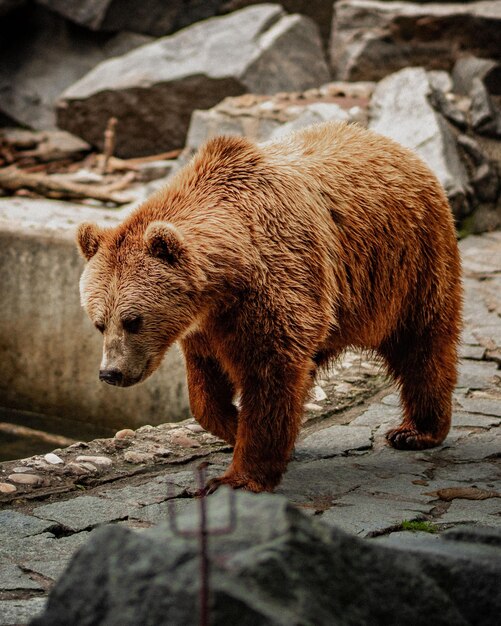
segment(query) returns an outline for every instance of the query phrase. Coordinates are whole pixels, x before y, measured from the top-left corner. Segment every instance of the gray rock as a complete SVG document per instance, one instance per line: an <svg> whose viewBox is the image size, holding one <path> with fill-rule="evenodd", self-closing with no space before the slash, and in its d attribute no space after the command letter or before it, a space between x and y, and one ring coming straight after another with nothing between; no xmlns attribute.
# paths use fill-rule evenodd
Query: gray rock
<svg viewBox="0 0 501 626"><path fill-rule="evenodd" d="M197 21L206 19L216 14L222 0L171 0L167 2L160 0L109 0L35 0L40 4L76 23L96 31L121 31L125 30L152 35L157 37L171 33Z"/></svg>
<svg viewBox="0 0 501 626"><path fill-rule="evenodd" d="M500 418L493 416L483 415L476 413L472 413L454 412L452 419L452 427L489 428L500 424Z"/></svg>
<svg viewBox="0 0 501 626"><path fill-rule="evenodd" d="M315 0L311 2L307 0L279 0L279 4L281 4L288 13L299 13L308 17L315 21L319 28L323 40L327 45L330 37L334 5L333 0ZM231 12L253 4L259 4L263 0L223 0L220 9L221 13Z"/></svg>
<svg viewBox="0 0 501 626"><path fill-rule="evenodd" d="M309 126L327 121L350 121L351 117L349 113L343 109L338 104L332 103L319 103L308 104L303 110L294 120L284 124L271 133L270 139L275 140L280 140L292 132L296 131Z"/></svg>
<svg viewBox="0 0 501 626"><path fill-rule="evenodd" d="M28 623L27 622L38 614L42 612L46 604L47 599L45 598L34 598L22 600L0 600L0 626L17 626Z"/></svg>
<svg viewBox="0 0 501 626"><path fill-rule="evenodd" d="M478 78L474 78L472 82L472 87L470 91L471 103L471 107L470 114L472 127L477 133L495 137L501 137L501 115L495 106L483 82Z"/></svg>
<svg viewBox="0 0 501 626"><path fill-rule="evenodd" d="M428 100L431 90L429 80L425 70L421 68L407 68L388 76L377 84L372 100L369 127L374 130L393 139L416 152L427 164L444 186L455 215L459 217L468 213L470 209L468 198L469 192L467 173L460 159L454 137L444 120L434 110Z"/></svg>
<svg viewBox="0 0 501 626"><path fill-rule="evenodd" d="M483 414L489 416L496 416L501 418L501 403L499 400L481 397L471 396L466 397L461 397L457 399L463 409L464 410L473 413Z"/></svg>
<svg viewBox="0 0 501 626"><path fill-rule="evenodd" d="M466 153L472 161L475 166L479 166L486 162L486 158L477 142L472 138L467 135L462 134L457 136L457 141L459 145Z"/></svg>
<svg viewBox="0 0 501 626"><path fill-rule="evenodd" d="M474 390L475 389L484 389L490 386L497 371L497 366L495 363L485 362L481 362L463 361L459 367L459 374L457 386Z"/></svg>
<svg viewBox="0 0 501 626"><path fill-rule="evenodd" d="M78 498L35 507L32 513L37 517L42 519L55 521L64 527L75 531L79 531L91 528L101 524L127 518L130 513L135 510L135 507L129 503L117 502L97 497L89 496L82 496Z"/></svg>
<svg viewBox="0 0 501 626"><path fill-rule="evenodd" d="M379 404L377 403L373 404L357 418L350 422L350 426L365 426L376 427L389 420L397 420L402 414L401 407L400 409L398 396L396 396L396 405L389 404L392 399L386 400L388 402Z"/></svg>
<svg viewBox="0 0 501 626"><path fill-rule="evenodd" d="M446 512L440 516L439 522L443 524L472 523L476 522L493 528L501 528L501 498L493 498L480 501L474 501L457 499L451 502L450 506Z"/></svg>
<svg viewBox="0 0 501 626"><path fill-rule="evenodd" d="M43 130L55 128L54 104L60 94L97 64L115 54L118 48L123 52L129 51L139 44L136 35L120 34L116 49L113 45L114 36L102 36L71 28L63 18L40 8L31 12L21 25L16 27L6 43L2 42L2 62L0 68L0 112L24 126Z"/></svg>
<svg viewBox="0 0 501 626"><path fill-rule="evenodd" d="M497 625L501 603L498 587L501 570L501 552L498 545L451 539L408 551L350 536L337 529L331 529L302 514L279 496L236 493L237 526L231 533L210 537L211 571L211 624L218 625L239 623L243 625L336 624L398 624L464 626L470 624ZM44 614L32 622L32 626L105 623L126 626L130 624L184 625L198 624L197 603L199 584L199 559L197 543L176 536L165 526L138 533L116 526L98 530L92 539L75 557L52 591ZM228 494L225 490L209 499L209 526L220 527L228 523ZM180 528L193 528L196 502L177 520Z"/></svg>
<svg viewBox="0 0 501 626"><path fill-rule="evenodd" d="M495 0L460 4L456 3L439 3L427 4L404 2L388 2L372 0L343 0L336 3L330 50L331 62L336 78L343 80L378 80L399 69L409 66L422 66L428 69L450 70L460 51L468 51L479 56L497 58L501 55L499 32L501 21L501 4Z"/></svg>
<svg viewBox="0 0 501 626"><path fill-rule="evenodd" d="M321 518L323 522L342 529L347 532L365 537L380 534L399 526L403 520L415 520L424 519L424 514L430 512L432 505L398 500L378 499L368 495L360 494L351 494L336 502L336 505L324 513Z"/></svg>
<svg viewBox="0 0 501 626"><path fill-rule="evenodd" d="M495 167L491 164L486 162L478 167L471 181L477 198L481 201L491 203L495 203L499 197L500 189L500 179Z"/></svg>
<svg viewBox="0 0 501 626"><path fill-rule="evenodd" d="M16 565L12 564L6 564L2 563L0 569L0 589L7 591L15 591L43 590L43 587L37 582L33 580Z"/></svg>
<svg viewBox="0 0 501 626"><path fill-rule="evenodd" d="M107 121L112 115L118 118L116 152L118 156L144 155L181 147L184 143L192 110L209 108L227 96L251 92L266 94L289 90L302 90L327 82L329 75L316 25L310 19L297 15L286 15L280 6L267 4L247 8L224 17L214 18L192 26L170 37L166 37L126 55L102 63L64 93L58 107L58 125L102 148L103 131Z"/></svg>
<svg viewBox="0 0 501 626"><path fill-rule="evenodd" d="M461 130L465 130L467 127L467 119L465 113L455 105L454 101L449 98L452 94L445 94L440 90L432 88L430 93L429 100L430 104L447 119Z"/></svg>
<svg viewBox="0 0 501 626"><path fill-rule="evenodd" d="M327 458L347 453L348 452L358 450L366 450L370 449L372 445L371 438L371 428L366 426L338 425L334 425L327 428L322 429L304 438L295 448L295 458Z"/></svg>
<svg viewBox="0 0 501 626"><path fill-rule="evenodd" d="M246 136L257 142L278 138L304 126L329 120L355 121L365 126L367 122L366 110L375 85L371 83L329 83L317 89L310 89L303 92L279 93L268 97L251 94L225 99L209 110L195 110L191 117L186 143L186 148L181 158L186 159L206 141L213 136L224 134L229 135Z"/></svg>
<svg viewBox="0 0 501 626"><path fill-rule="evenodd" d="M0 511L0 538L4 535L11 537L13 536L24 537L32 536L42 533L52 527L53 523L20 513L17 511L7 509Z"/></svg>
<svg viewBox="0 0 501 626"><path fill-rule="evenodd" d="M467 55L459 58L454 65L452 72L453 86L454 92L465 95L469 94L473 86L474 79L480 79L490 94L498 95L501 94L501 64L497 61L490 59L479 58L472 55Z"/></svg>

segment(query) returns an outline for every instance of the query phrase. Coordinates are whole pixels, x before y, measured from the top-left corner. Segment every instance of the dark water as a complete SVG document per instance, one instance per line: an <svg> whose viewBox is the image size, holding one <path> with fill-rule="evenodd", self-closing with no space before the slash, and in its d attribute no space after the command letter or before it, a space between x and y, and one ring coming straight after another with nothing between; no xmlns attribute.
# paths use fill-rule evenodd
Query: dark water
<svg viewBox="0 0 501 626"><path fill-rule="evenodd" d="M109 437L114 435L115 430L109 428L90 425L85 423L62 419L54 416L50 416L0 407L0 462L4 461L24 458L38 454L44 454L57 448L67 446L73 441L89 441L96 438ZM62 436L66 439L59 442L58 437ZM18 425L22 429L17 429Z"/></svg>

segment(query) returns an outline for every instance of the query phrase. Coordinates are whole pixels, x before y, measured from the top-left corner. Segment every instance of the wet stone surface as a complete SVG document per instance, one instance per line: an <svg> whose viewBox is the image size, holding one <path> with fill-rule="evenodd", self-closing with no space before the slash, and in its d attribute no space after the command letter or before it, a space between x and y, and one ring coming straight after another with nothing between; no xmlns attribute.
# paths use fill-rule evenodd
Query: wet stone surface
<svg viewBox="0 0 501 626"><path fill-rule="evenodd" d="M454 397L453 427L446 441L438 448L416 452L395 450L386 445L385 431L398 424L401 416L397 393L376 363L351 352L323 378L307 403L303 430L284 480L276 490L310 514L356 535L405 547L424 538L432 543L443 530L468 524L489 527L501 527L501 233L492 233L462 241L465 281L465 323L459 381ZM232 458L229 447L201 429L192 419L182 423L118 431L116 438L76 444L53 452L62 462L49 455L0 464L0 625L24 624L43 608L46 595L74 553L101 524L120 524L139 531L169 520L171 499L175 516L196 496L198 485L194 470L201 461L206 461L208 478L222 472ZM403 530L403 522L424 521L424 526L414 525L415 531ZM18 478L36 476L22 483Z"/></svg>

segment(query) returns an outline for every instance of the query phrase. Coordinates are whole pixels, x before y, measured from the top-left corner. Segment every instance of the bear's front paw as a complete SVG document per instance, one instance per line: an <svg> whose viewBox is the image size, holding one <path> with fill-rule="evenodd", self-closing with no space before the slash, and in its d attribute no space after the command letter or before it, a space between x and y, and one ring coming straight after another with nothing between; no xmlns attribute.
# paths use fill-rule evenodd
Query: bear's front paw
<svg viewBox="0 0 501 626"><path fill-rule="evenodd" d="M264 483L255 479L233 471L229 471L221 476L212 479L207 482L204 492L204 496L213 493L222 485L227 485L235 489L244 489L256 493L272 491L274 485Z"/></svg>

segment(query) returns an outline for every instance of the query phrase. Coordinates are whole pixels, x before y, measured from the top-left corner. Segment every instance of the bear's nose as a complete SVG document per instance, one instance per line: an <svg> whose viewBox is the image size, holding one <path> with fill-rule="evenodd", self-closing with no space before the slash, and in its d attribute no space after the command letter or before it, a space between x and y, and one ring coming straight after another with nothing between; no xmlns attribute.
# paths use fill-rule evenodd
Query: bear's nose
<svg viewBox="0 0 501 626"><path fill-rule="evenodd" d="M120 370L114 369L109 370L100 370L99 377L100 381L105 382L111 385L120 385L122 382L123 376Z"/></svg>

